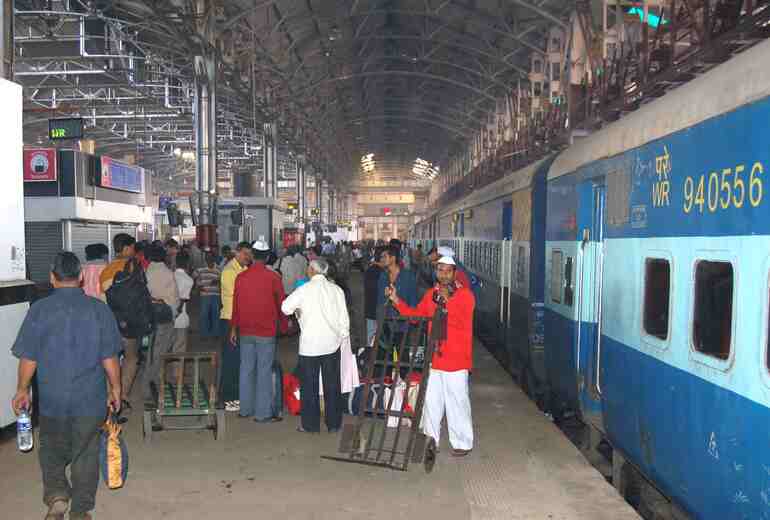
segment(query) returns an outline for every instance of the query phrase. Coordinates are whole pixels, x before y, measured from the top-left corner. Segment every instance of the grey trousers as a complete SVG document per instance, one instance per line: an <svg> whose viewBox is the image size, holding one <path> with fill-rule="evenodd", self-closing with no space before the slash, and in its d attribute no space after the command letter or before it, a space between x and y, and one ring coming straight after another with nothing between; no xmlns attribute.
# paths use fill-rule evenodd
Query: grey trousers
<svg viewBox="0 0 770 520"><path fill-rule="evenodd" d="M145 402L153 401L153 396L151 390L151 382L158 388L160 371L161 366L160 359L160 355L173 352L176 332L172 323L160 324L157 327L154 344L148 352L146 364L143 375L143 395Z"/></svg>
<svg viewBox="0 0 770 520"><path fill-rule="evenodd" d="M44 491L43 500L46 505L50 505L52 499L60 497L71 500L71 512L76 513L86 513L94 508L97 488L99 480L99 464L98 460L99 446L97 432L104 422L105 417L69 417L57 418L41 416L39 420L39 461L41 467ZM66 475L66 468L71 464L71 484Z"/></svg>

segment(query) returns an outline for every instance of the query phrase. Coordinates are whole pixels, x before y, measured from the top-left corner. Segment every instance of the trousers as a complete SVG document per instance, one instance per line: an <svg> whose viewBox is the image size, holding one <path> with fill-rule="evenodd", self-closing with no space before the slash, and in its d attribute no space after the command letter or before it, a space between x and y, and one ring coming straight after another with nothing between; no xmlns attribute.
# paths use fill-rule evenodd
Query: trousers
<svg viewBox="0 0 770 520"><path fill-rule="evenodd" d="M298 367L300 382L301 408L301 419L303 430L314 432L320 432L319 372L322 374L325 409L325 422L328 430L335 430L341 427L342 419L342 402L340 390L341 383L340 372L340 349L333 353L319 356L299 356Z"/></svg>
<svg viewBox="0 0 770 520"><path fill-rule="evenodd" d="M126 338L122 338L123 348L123 360L121 368L121 381L122 399L127 400L133 385L137 370L138 362L138 354L140 339Z"/></svg>
<svg viewBox="0 0 770 520"><path fill-rule="evenodd" d="M200 313L199 332L202 337L210 337L222 335L222 326L220 316L221 301L219 295L202 295L200 299Z"/></svg>
<svg viewBox="0 0 770 520"><path fill-rule="evenodd" d="M239 343L240 357L240 378L239 385L240 407L240 416L245 417L253 416L258 420L267 420L273 416L273 383L272 372L276 343L275 337L241 336Z"/></svg>
<svg viewBox="0 0 770 520"><path fill-rule="evenodd" d="M99 445L97 432L104 422L104 417L51 417L39 416L39 460L42 474L44 494L43 501L48 506L52 500L59 497L71 500L71 512L76 513L85 513L94 509L99 476ZM66 466L70 466L70 481L66 475Z"/></svg>
<svg viewBox="0 0 770 520"><path fill-rule="evenodd" d="M422 421L423 433L435 439L438 446L441 432L441 422L446 413L450 445L455 449L469 450L473 448L474 437L469 389L469 370L462 370L449 372L435 369L431 369L425 397Z"/></svg>
<svg viewBox="0 0 770 520"><path fill-rule="evenodd" d="M229 320L223 320L223 328L228 331L224 336L220 368L219 395L220 401L239 401L240 354L237 347L230 344L229 337Z"/></svg>
<svg viewBox="0 0 770 520"><path fill-rule="evenodd" d="M175 343L176 330L172 323L158 324L155 334L155 340L148 353L147 360L143 375L144 384L143 389L145 402L153 401L152 384L158 389L161 366L160 355L173 352L173 348Z"/></svg>

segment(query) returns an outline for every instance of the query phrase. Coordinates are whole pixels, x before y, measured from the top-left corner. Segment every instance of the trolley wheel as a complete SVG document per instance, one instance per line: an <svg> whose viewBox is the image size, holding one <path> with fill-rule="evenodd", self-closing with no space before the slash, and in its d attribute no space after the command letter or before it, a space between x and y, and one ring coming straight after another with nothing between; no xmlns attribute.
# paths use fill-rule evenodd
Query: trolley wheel
<svg viewBox="0 0 770 520"><path fill-rule="evenodd" d="M152 424L153 412L146 409L143 413L143 441L148 444L151 442L152 434Z"/></svg>
<svg viewBox="0 0 770 520"><path fill-rule="evenodd" d="M435 440L431 437L428 442L425 452L424 459L424 468L426 473L430 474L434 467L436 459L437 452L437 448Z"/></svg>
<svg viewBox="0 0 770 520"><path fill-rule="evenodd" d="M215 417L215 427L214 432L215 440L222 442L226 439L226 414L224 409L217 409Z"/></svg>

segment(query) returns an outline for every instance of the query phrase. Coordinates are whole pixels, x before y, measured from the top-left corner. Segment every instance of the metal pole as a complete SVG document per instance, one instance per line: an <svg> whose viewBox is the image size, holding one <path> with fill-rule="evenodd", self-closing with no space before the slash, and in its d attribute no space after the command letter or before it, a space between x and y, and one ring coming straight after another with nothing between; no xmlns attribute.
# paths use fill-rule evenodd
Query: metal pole
<svg viewBox="0 0 770 520"><path fill-rule="evenodd" d="M264 196L267 198L276 198L277 148L277 127L275 123L266 123L263 128L264 134L264 160L263 164L264 178Z"/></svg>
<svg viewBox="0 0 770 520"><path fill-rule="evenodd" d="M303 162L301 160L297 160L297 208L300 225L304 231L305 213L305 191L306 187L305 182L305 171Z"/></svg>

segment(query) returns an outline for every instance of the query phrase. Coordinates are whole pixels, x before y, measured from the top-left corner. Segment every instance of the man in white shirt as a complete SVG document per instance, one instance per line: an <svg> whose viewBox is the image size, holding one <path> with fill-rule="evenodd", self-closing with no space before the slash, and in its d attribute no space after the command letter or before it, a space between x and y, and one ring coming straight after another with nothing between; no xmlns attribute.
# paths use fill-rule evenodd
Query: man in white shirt
<svg viewBox="0 0 770 520"><path fill-rule="evenodd" d="M298 288L285 299L281 307L283 314L290 315L299 310L298 318L301 330L298 367L302 403L301 418L301 425L297 430L303 432L320 432L319 369L322 375L325 406L325 420L327 428L330 433L338 431L342 422L342 405L340 393L340 346L344 338L350 337L350 322L343 292L337 285L327 279L328 264L324 259L320 258L311 261L307 271L309 282Z"/></svg>

